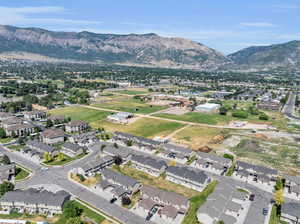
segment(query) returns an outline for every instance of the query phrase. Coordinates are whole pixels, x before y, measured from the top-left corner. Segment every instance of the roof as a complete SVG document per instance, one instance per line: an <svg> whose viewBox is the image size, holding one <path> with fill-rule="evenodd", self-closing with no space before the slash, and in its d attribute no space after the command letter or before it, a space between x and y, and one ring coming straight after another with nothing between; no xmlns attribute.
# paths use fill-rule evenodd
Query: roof
<svg viewBox="0 0 300 224"><path fill-rule="evenodd" d="M46 138L50 138L51 139L65 136L65 134L63 130L59 129L47 129L41 133L41 136Z"/></svg>
<svg viewBox="0 0 300 224"><path fill-rule="evenodd" d="M47 112L36 110L32 111L28 111L23 113L25 115L30 115L28 116L33 115L41 115L39 114L45 115L46 113Z"/></svg>
<svg viewBox="0 0 300 224"><path fill-rule="evenodd" d="M130 177L114 171L107 169L103 169L101 172L103 178L107 180L109 182L113 181L113 183L114 183L127 188L133 188L136 184L140 183L134 179Z"/></svg>
<svg viewBox="0 0 300 224"><path fill-rule="evenodd" d="M189 149L184 147L171 144L166 144L162 146L162 148L168 151L170 151L175 153L184 154L186 156L190 156L193 152L193 151Z"/></svg>
<svg viewBox="0 0 300 224"><path fill-rule="evenodd" d="M196 171L186 167L171 166L167 168L167 174L170 173L174 175L188 180L194 182L202 184L203 184L210 178L202 171Z"/></svg>
<svg viewBox="0 0 300 224"><path fill-rule="evenodd" d="M82 150L82 147L80 145L68 142L66 142L63 146L63 148L65 148L74 152L78 152L81 148Z"/></svg>
<svg viewBox="0 0 300 224"><path fill-rule="evenodd" d="M120 138L129 139L141 144L150 145L154 145L156 146L161 144L160 142L150 139L138 136L135 136L127 133L121 132L117 132L119 131L115 132L114 131L114 135Z"/></svg>
<svg viewBox="0 0 300 224"><path fill-rule="evenodd" d="M294 217L300 218L300 203L296 203L293 202L289 203L284 203L281 207L281 213L283 214L287 214Z"/></svg>
<svg viewBox="0 0 300 224"><path fill-rule="evenodd" d="M285 176L286 183L287 181L292 182L298 185L300 185L300 177L296 176Z"/></svg>
<svg viewBox="0 0 300 224"><path fill-rule="evenodd" d="M86 163L82 165L82 169L86 172L92 169L94 169L99 166L108 162L113 161L113 157L109 156L107 156L101 157L97 156L92 159L86 162Z"/></svg>
<svg viewBox="0 0 300 224"><path fill-rule="evenodd" d="M160 214L165 215L168 217L173 218L171 219L175 219L177 215L178 211L177 209L172 206L166 205L168 206L164 206L160 211Z"/></svg>
<svg viewBox="0 0 300 224"><path fill-rule="evenodd" d="M132 152L132 150L131 149L127 147L119 146L117 148L111 145L106 145L106 146L103 150L103 152L109 155L114 156L119 156L123 158L127 158Z"/></svg>
<svg viewBox="0 0 300 224"><path fill-rule="evenodd" d="M34 126L30 124L25 124L19 123L21 124L15 124L10 126L5 129L8 131L16 131L22 129L27 129L34 128Z"/></svg>
<svg viewBox="0 0 300 224"><path fill-rule="evenodd" d="M65 201L69 199L70 195L70 194L65 191L59 191L55 193L45 190L39 190L31 188L27 190L20 190L10 191L5 194L1 199L0 197L0 203L3 202L22 202L26 204L45 204L49 206L58 206L62 207Z"/></svg>
<svg viewBox="0 0 300 224"><path fill-rule="evenodd" d="M66 117L63 115L52 115L48 117L49 120L56 121L56 120L59 121L64 121Z"/></svg>
<svg viewBox="0 0 300 224"><path fill-rule="evenodd" d="M219 108L220 106L219 104L205 103L206 104L202 104L195 107L197 108L194 109L199 110L213 110Z"/></svg>
<svg viewBox="0 0 300 224"><path fill-rule="evenodd" d="M146 210L151 210L157 203L150 199L141 199L138 203L138 205Z"/></svg>
<svg viewBox="0 0 300 224"><path fill-rule="evenodd" d="M199 158L205 161L213 162L218 163L220 164L229 166L232 162L230 159L221 157L216 155L203 152L197 152L197 154L198 158Z"/></svg>
<svg viewBox="0 0 300 224"><path fill-rule="evenodd" d="M278 171L277 170L262 166L256 165L252 165L252 164L241 161L237 161L237 167L240 169L251 169L255 171L255 172L267 174L273 175L277 175L278 173Z"/></svg>
<svg viewBox="0 0 300 224"><path fill-rule="evenodd" d="M87 122L79 120L75 120L77 121L72 121L66 124L66 126L73 127L83 126L87 126L89 124Z"/></svg>
<svg viewBox="0 0 300 224"><path fill-rule="evenodd" d="M21 124L23 123L23 120L19 118L15 117L9 117L9 118L2 121L2 124L8 125Z"/></svg>
<svg viewBox="0 0 300 224"><path fill-rule="evenodd" d="M35 140L29 140L31 141L27 141L26 145L31 148L34 148L41 151L46 152L54 152L55 150L56 149L42 142Z"/></svg>
<svg viewBox="0 0 300 224"><path fill-rule="evenodd" d="M162 168L167 166L166 162L164 160L160 160L149 156L137 155L132 155L131 159L131 163L132 162L144 165L150 167L154 169L161 170Z"/></svg>

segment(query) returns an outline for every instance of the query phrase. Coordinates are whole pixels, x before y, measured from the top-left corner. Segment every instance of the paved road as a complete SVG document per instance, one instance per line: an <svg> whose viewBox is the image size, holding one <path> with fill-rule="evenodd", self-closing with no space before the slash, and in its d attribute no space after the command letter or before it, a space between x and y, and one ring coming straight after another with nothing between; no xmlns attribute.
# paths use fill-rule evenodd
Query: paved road
<svg viewBox="0 0 300 224"><path fill-rule="evenodd" d="M286 104L285 105L283 109L283 114L289 118L299 121L300 121L300 117L294 115L295 105L296 98L296 94L293 92L291 92Z"/></svg>

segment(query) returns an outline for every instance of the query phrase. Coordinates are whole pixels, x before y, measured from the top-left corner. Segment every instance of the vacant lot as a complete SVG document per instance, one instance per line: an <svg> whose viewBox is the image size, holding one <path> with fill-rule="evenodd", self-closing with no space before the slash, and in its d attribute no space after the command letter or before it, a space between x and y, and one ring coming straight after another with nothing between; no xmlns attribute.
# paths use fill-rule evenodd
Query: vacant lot
<svg viewBox="0 0 300 224"><path fill-rule="evenodd" d="M73 106L75 107L67 107L51 110L49 113L53 115L64 115L70 117L71 117L72 120L82 120L87 122L91 122L100 121L106 118L110 113L108 112L95 110L82 107L78 106Z"/></svg>
<svg viewBox="0 0 300 224"><path fill-rule="evenodd" d="M150 105L143 101L139 99L134 99L130 97L117 97L119 98L112 99L109 101L99 104L95 104L91 106L102 108L115 110L128 112L135 113L147 114L162 110L168 108L167 106L160 106Z"/></svg>
<svg viewBox="0 0 300 224"><path fill-rule="evenodd" d="M184 129L178 133L173 137L176 142L187 145L191 148L193 149L197 149L205 145L211 145L212 141L213 138L218 135L221 134L222 129L216 128L211 128L196 126L192 126Z"/></svg>
<svg viewBox="0 0 300 224"><path fill-rule="evenodd" d="M135 89L130 90L131 89L127 90L115 91L117 93L131 95L148 94L147 93L149 92L145 90L140 89L142 90L137 90L139 89L135 90Z"/></svg>
<svg viewBox="0 0 300 224"><path fill-rule="evenodd" d="M151 138L157 136L166 136L174 131L184 126L181 124L175 122L163 121L155 119L147 118L140 118L135 122L127 125L117 124L105 121L101 121L92 123L92 126L96 128L100 127L104 127L106 130L111 132L118 131L126 132L134 135Z"/></svg>

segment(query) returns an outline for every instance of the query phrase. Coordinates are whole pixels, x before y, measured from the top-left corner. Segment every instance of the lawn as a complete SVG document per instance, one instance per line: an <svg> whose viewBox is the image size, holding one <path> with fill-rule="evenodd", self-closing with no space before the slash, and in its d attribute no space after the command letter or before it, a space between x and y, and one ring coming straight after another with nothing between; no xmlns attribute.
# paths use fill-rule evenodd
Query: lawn
<svg viewBox="0 0 300 224"><path fill-rule="evenodd" d="M58 160L58 156L55 156L52 160L48 162L44 162L44 164L51 166L60 166L66 164L70 162L81 158L85 156L87 154L82 154L77 156L73 158L72 158L66 155L64 155L64 158L66 159L62 160Z"/></svg>
<svg viewBox="0 0 300 224"><path fill-rule="evenodd" d="M77 201L75 201L75 204L83 211L82 215L89 218L93 220L97 223L101 223L106 219L103 216L94 211L87 207L82 203Z"/></svg>
<svg viewBox="0 0 300 224"><path fill-rule="evenodd" d="M217 181L214 181L208 185L201 193L195 196L190 199L190 206L186 215L183 220L182 224L198 224L200 220L198 222L197 218L197 214L196 216L198 210L205 202L208 196L214 191L215 187L218 183Z"/></svg>
<svg viewBox="0 0 300 224"><path fill-rule="evenodd" d="M171 119L184 121L196 123L200 123L212 125L217 125L217 124L221 125L222 124L226 124L230 122L230 121L234 119L230 116L225 116L218 114L210 114L194 112L190 112L183 115L179 115L163 113L155 114L154 116Z"/></svg>
<svg viewBox="0 0 300 224"><path fill-rule="evenodd" d="M132 95L147 94L148 92L149 91L135 90L123 90L119 91L114 91L117 93L131 95Z"/></svg>
<svg viewBox="0 0 300 224"><path fill-rule="evenodd" d="M6 137L8 138L0 138L0 144L5 144L10 142L14 139L12 138Z"/></svg>
<svg viewBox="0 0 300 224"><path fill-rule="evenodd" d="M100 104L94 104L90 106L108 109L122 111L127 112L144 114L148 114L162 110L168 108L167 106L156 106L147 104L146 102L139 99L135 99L131 97L119 97Z"/></svg>
<svg viewBox="0 0 300 224"><path fill-rule="evenodd" d="M109 115L111 114L111 113L104 111L102 111L91 109L78 106L74 106L72 107L65 107L49 111L50 114L53 115L64 115L71 118L73 120L82 120L88 122L93 122L103 120Z"/></svg>
<svg viewBox="0 0 300 224"><path fill-rule="evenodd" d="M196 195L200 193L196 191L174 183L164 179L163 175L159 177L154 177L143 172L137 170L127 165L125 165L122 167L114 166L113 168L114 170L123 174L131 177L139 181L143 184L148 185L150 185L157 188L177 193L185 196L188 198L196 196Z"/></svg>
<svg viewBox="0 0 300 224"><path fill-rule="evenodd" d="M178 123L148 118L141 118L139 119L133 123L127 125L117 124L105 121L103 122L95 122L91 123L92 127L95 128L102 127L111 132L118 131L124 132L139 136L150 138L157 136L166 136L173 132L174 131L184 126L183 125L183 124Z"/></svg>
<svg viewBox="0 0 300 224"><path fill-rule="evenodd" d="M20 181L26 179L30 174L28 171L22 168L17 166L16 170L16 174L15 179L16 181Z"/></svg>
<svg viewBox="0 0 300 224"><path fill-rule="evenodd" d="M211 128L196 126L191 126L186 128L179 132L173 137L175 141L181 144L189 145L189 147L193 149L197 149L205 145L209 145L212 143L212 139L216 136L221 134L222 129L218 128Z"/></svg>

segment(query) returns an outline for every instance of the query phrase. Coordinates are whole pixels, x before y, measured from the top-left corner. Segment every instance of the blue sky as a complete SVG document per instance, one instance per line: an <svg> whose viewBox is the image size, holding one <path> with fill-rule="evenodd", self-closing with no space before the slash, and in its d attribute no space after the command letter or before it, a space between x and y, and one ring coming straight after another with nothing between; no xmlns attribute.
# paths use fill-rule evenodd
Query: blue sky
<svg viewBox="0 0 300 224"><path fill-rule="evenodd" d="M285 42L296 39L300 40L300 0L294 0L173 0L0 0L0 24L28 27L39 27L53 30L66 31L80 31L85 30L100 33L117 33L121 34L134 33L148 33L153 32L163 36L171 37L181 37L200 42L227 54L252 45L265 45Z"/></svg>

